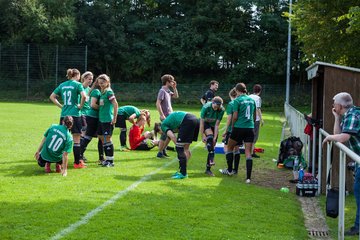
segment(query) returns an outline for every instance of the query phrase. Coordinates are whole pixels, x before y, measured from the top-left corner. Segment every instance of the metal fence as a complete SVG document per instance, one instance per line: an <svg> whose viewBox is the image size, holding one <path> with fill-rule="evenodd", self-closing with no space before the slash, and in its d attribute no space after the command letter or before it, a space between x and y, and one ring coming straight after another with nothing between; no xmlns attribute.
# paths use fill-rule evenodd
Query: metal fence
<svg viewBox="0 0 360 240"><path fill-rule="evenodd" d="M40 95L45 92L51 91L60 82L64 80L67 68L76 68L81 71L85 71L87 67L87 46L69 46L47 45L19 44L5 45L0 43L0 88L7 96L16 95L20 97L32 98Z"/></svg>
<svg viewBox="0 0 360 240"><path fill-rule="evenodd" d="M46 45L20 44L6 45L0 43L0 100L42 100L47 99L56 86L65 80L66 70L69 68L77 68L82 72L87 70L87 61L88 51L86 46L68 46ZM154 102L160 87L160 75L159 82L155 83L143 82L144 83L120 82L112 78L112 87L120 101L128 103L135 102ZM199 99L208 88L208 82L200 83L183 83L179 79L178 87L180 98L175 100L174 103L193 104L200 104ZM285 85L264 84L263 87L262 97L264 106L282 106L285 99ZM292 85L290 91L290 102L295 105L310 105L310 99L311 85ZM229 101L228 93L230 89L234 87L234 84L225 83L220 81L220 85L218 90L217 95L223 97L225 102ZM253 84L248 84L247 89L251 91Z"/></svg>

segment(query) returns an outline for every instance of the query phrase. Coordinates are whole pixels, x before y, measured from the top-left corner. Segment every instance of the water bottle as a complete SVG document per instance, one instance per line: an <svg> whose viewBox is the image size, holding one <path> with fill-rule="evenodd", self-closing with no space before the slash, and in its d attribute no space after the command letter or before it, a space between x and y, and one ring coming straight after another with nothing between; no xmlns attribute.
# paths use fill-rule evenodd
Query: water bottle
<svg viewBox="0 0 360 240"><path fill-rule="evenodd" d="M303 168L300 168L299 173L299 181L302 182L303 181L304 173Z"/></svg>

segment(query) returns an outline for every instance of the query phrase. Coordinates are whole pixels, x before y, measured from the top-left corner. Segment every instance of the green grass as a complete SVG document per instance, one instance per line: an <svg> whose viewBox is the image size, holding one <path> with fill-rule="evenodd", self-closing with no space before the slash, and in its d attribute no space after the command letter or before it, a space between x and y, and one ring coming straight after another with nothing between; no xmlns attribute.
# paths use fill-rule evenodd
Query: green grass
<svg viewBox="0 0 360 240"><path fill-rule="evenodd" d="M0 161L0 239L49 239L73 224L78 222L92 210L97 209L117 194L122 195L109 204L82 225L65 235L62 239L308 239L307 232L304 226L301 207L294 194L286 194L274 189L245 184L245 166L242 155L239 175L231 177L217 175L213 178L204 175L206 152L201 142L192 143L193 155L189 162L189 178L184 180L173 180L169 177L177 168L176 153L169 152L172 158L164 160L157 159L155 148L149 152L115 152L115 168L103 168L96 165L97 156L96 141L91 142L86 153L89 163L88 169L74 169L70 166L67 178L55 173L45 174L42 168L38 167L33 156L45 130L53 123L58 123L60 110L51 104L0 103L0 124L1 128ZM277 157L281 131L280 112L264 112L265 124L260 133L260 137L257 147L264 147L265 151L260 160L254 160L254 179L267 169L276 169L272 159ZM220 154L216 156L215 172L225 166L225 156ZM200 107L175 106L175 109L190 111L198 115ZM116 129L113 139L117 150L119 145L119 129ZM147 106L151 110L153 122L157 118L155 107ZM71 155L70 162L74 161Z"/></svg>

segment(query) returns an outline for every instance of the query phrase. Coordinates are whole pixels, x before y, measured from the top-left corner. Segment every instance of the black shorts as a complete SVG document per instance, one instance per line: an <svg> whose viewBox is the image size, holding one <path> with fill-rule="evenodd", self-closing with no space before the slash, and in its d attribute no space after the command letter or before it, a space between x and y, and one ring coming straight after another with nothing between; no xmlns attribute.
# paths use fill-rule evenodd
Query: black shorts
<svg viewBox="0 0 360 240"><path fill-rule="evenodd" d="M82 128L81 130L83 131L86 131L87 127L87 124L86 117L87 116L83 115L81 116Z"/></svg>
<svg viewBox="0 0 360 240"><path fill-rule="evenodd" d="M122 128L126 128L126 119L124 115L117 115L117 120L115 124L115 127Z"/></svg>
<svg viewBox="0 0 360 240"><path fill-rule="evenodd" d="M211 123L205 122L204 123L204 133L205 131L205 130L210 129L211 129L214 134L214 130L215 128L214 127L209 124Z"/></svg>
<svg viewBox="0 0 360 240"><path fill-rule="evenodd" d="M72 116L73 120L73 125L71 129L70 130L72 134L80 134L82 129L82 117L76 117ZM60 120L60 124L62 124L62 122L64 118L65 117L61 117Z"/></svg>
<svg viewBox="0 0 360 240"><path fill-rule="evenodd" d="M241 145L243 142L246 143L252 143L254 139L254 133L253 128L236 128L234 127L231 133L230 138L231 139L235 141L239 144Z"/></svg>
<svg viewBox="0 0 360 240"><path fill-rule="evenodd" d="M114 128L112 124L110 123L112 122L107 122L105 123L99 122L99 135L108 136L112 136L113 130Z"/></svg>
<svg viewBox="0 0 360 240"><path fill-rule="evenodd" d="M88 136L93 137L97 137L99 128L99 120L100 119L89 116L86 116L86 118L87 126L85 135Z"/></svg>
<svg viewBox="0 0 360 240"><path fill-rule="evenodd" d="M41 153L38 160L38 165L41 167L45 167L45 165L47 162L52 163L49 161L45 160L41 157ZM58 161L60 162L55 162L58 164L62 164L62 160Z"/></svg>
<svg viewBox="0 0 360 240"><path fill-rule="evenodd" d="M155 147L155 145L151 146L148 146L147 142L146 144L146 140L142 141L134 150L141 150L146 151L150 150Z"/></svg>
<svg viewBox="0 0 360 240"><path fill-rule="evenodd" d="M191 114L187 113L189 114L186 114L179 128L177 140L178 143L192 143L192 141L197 141L198 137L199 129L199 120L195 115Z"/></svg>

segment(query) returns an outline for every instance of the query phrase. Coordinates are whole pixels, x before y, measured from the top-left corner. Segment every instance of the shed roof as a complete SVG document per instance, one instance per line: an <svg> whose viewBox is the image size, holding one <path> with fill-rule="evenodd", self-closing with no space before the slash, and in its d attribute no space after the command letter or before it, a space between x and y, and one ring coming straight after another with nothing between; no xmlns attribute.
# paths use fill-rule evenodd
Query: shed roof
<svg viewBox="0 0 360 240"><path fill-rule="evenodd" d="M340 65L333 64L317 61L316 62L312 64L308 67L306 69L308 77L308 81L309 80L317 76L317 72L318 68L320 65L325 66L341 69L350 71L359 72L360 74L360 69L358 68L349 67Z"/></svg>

